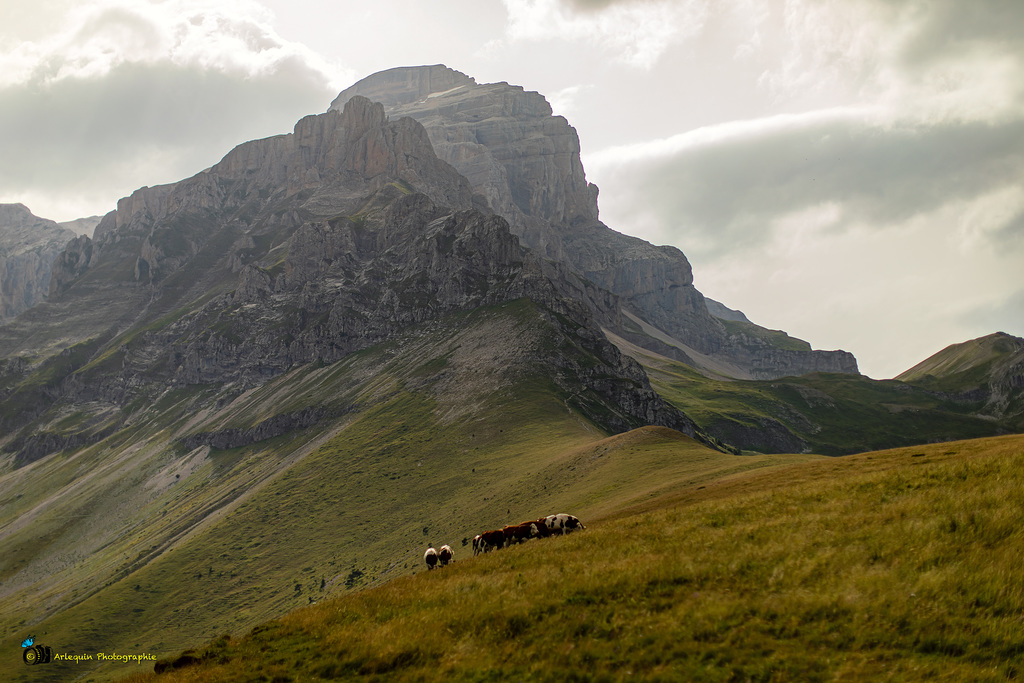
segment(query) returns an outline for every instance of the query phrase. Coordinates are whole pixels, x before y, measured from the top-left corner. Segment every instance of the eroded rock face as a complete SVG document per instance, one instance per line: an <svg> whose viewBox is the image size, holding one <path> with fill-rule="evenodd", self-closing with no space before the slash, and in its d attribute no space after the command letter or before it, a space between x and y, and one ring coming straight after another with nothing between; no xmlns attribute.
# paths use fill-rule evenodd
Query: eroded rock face
<svg viewBox="0 0 1024 683"><path fill-rule="evenodd" d="M692 422L653 392L641 368L607 341L598 325L618 325L618 300L613 294L526 248L462 175L436 156L423 125L410 118L388 119L381 104L354 96L343 109L300 120L291 134L241 144L210 169L178 183L137 190L98 224L94 238L79 237L61 254L48 307L0 340L0 347L17 356L41 339L60 338L66 358L53 366L55 381L12 424L15 428L45 411L54 401L122 406L146 394L198 385L247 390L300 365L333 362L391 338L411 327L477 309L528 300L545 312L547 326L563 339L536 359L535 367L571 397L586 395L581 411L612 431L655 423L699 435ZM102 302L100 314L84 315L84 303Z"/></svg>
<svg viewBox="0 0 1024 683"><path fill-rule="evenodd" d="M35 216L22 204L0 204L0 323L5 322L45 299L48 295L50 276L54 261L68 243L76 234L52 221Z"/></svg>
<svg viewBox="0 0 1024 683"><path fill-rule="evenodd" d="M743 367L745 376L769 377L818 371L857 372L856 360L846 352L789 351L781 361L765 334L746 338L733 334L709 310L702 294L693 285L692 269L683 253L674 247L659 246L613 231L598 220L597 187L587 181L581 161L579 137L563 116L554 116L544 96L506 83L478 84L468 76L441 65L395 68L366 77L338 95L330 110L340 110L352 97L363 96L382 103L392 119L409 115L424 125L437 154L468 178L475 191L484 195L494 211L508 220L512 231L527 245L547 258L560 260L592 282L620 296L623 306L693 349ZM643 336L630 336L632 342L644 345Z"/></svg>
<svg viewBox="0 0 1024 683"><path fill-rule="evenodd" d="M552 116L552 109L543 96L506 83L478 85L474 79L440 65L392 69L369 77L342 92L331 105L331 110L341 110L352 97L363 96L382 103L393 119L409 115L424 125L437 155L458 169L487 200L491 208L508 220L513 232L545 256L562 259L566 258L560 236L543 223L576 224L597 219L597 188L587 182L580 158L579 137L563 116Z"/></svg>

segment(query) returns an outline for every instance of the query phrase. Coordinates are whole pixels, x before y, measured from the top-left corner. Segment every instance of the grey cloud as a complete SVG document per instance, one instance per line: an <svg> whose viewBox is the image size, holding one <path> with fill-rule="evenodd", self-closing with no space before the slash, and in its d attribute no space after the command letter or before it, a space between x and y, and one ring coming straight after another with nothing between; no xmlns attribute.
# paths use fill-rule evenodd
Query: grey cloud
<svg viewBox="0 0 1024 683"><path fill-rule="evenodd" d="M969 329L977 330L979 336L999 331L1018 336L1024 337L1024 288L1012 289L1020 286L1019 282L1007 283L1007 293L1005 298L987 306L978 307L960 317L959 322Z"/></svg>
<svg viewBox="0 0 1024 683"><path fill-rule="evenodd" d="M1024 3L1001 0L972 0L966 3L959 0L941 0L924 3L907 3L902 0L885 0L900 10L906 11L918 21L918 30L912 33L904 48L904 58L913 63L948 57L967 48L982 46L990 46L1024 56L1024 43L1020 40L1021 28L1024 24Z"/></svg>
<svg viewBox="0 0 1024 683"><path fill-rule="evenodd" d="M995 233L995 237L1007 246L1017 248L1024 246L1024 212L1020 212L1008 221Z"/></svg>
<svg viewBox="0 0 1024 683"><path fill-rule="evenodd" d="M131 182L130 190L141 185L172 181L192 174L215 162L237 144L252 138L287 132L302 115L322 111L334 93L329 90L323 75L294 58L279 62L271 73L247 77L191 66L177 66L168 61L152 63L123 63L101 78L64 79L50 86L38 82L9 87L0 91L0 194L41 187L56 193L100 189L104 184Z"/></svg>
<svg viewBox="0 0 1024 683"><path fill-rule="evenodd" d="M880 126L857 120L814 121L805 125L767 130L757 135L737 136L712 144L688 148L673 156L620 172L619 182L625 186L635 209L655 213L663 224L679 226L680 234L700 235L723 251L744 244L753 248L768 239L767 225L778 216L831 202L839 203L847 214L877 225L897 222L955 200L973 197L1010 184L1019 184L1024 176L1024 120L1000 124L962 123Z"/></svg>
<svg viewBox="0 0 1024 683"><path fill-rule="evenodd" d="M616 4L622 4L636 2L636 0L566 0L566 4L571 8L578 11L599 11L605 9L610 6Z"/></svg>

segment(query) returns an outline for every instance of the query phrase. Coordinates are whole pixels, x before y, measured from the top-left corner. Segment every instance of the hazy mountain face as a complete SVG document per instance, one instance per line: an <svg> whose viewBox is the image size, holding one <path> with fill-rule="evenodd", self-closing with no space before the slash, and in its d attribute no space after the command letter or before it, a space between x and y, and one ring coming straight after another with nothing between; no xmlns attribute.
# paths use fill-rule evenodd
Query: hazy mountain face
<svg viewBox="0 0 1024 683"><path fill-rule="evenodd" d="M640 328L624 331L630 341L677 358L696 367L741 378L767 379L818 371L857 373L856 361L850 353L812 351L807 343L781 337L742 319L728 326L710 312L703 296L693 285L692 269L684 254L674 247L656 247L642 240L613 231L598 220L598 187L586 181L577 133L562 116L555 116L543 95L504 83L478 84L472 78L441 65L390 69L367 77L341 93L330 106L336 111L357 94L381 102L392 119L409 115L423 124L438 155L460 171L498 214L504 217L522 242L545 257L566 263L572 270L620 297L623 308L659 330L653 334Z"/></svg>
<svg viewBox="0 0 1024 683"><path fill-rule="evenodd" d="M45 299L48 293L52 264L68 242L76 236L74 232L52 221L34 216L26 207L20 204L1 204L0 209L0 325Z"/></svg>

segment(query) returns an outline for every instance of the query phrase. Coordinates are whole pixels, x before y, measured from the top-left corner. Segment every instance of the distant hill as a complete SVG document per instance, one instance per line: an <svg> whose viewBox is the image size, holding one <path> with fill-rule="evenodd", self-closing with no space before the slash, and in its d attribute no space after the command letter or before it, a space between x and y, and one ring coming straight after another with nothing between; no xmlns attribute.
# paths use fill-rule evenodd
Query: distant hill
<svg viewBox="0 0 1024 683"><path fill-rule="evenodd" d="M1021 340L999 334L960 346L971 351L956 356L988 359L979 364L962 368L941 380L928 374L916 380L880 380L834 373L815 373L766 381L739 380L711 377L675 360L638 347L609 333L622 350L642 363L656 389L713 437L755 452L811 452L829 455L844 455L876 449L994 435L1024 431L1021 416Z"/></svg>
<svg viewBox="0 0 1024 683"><path fill-rule="evenodd" d="M85 217L58 223L60 226L70 230L79 235L91 235L96 227L101 221L103 216L95 216Z"/></svg>
<svg viewBox="0 0 1024 683"><path fill-rule="evenodd" d="M994 334L950 346L902 373L896 379L931 391L1018 430L1024 430L1024 339L999 332Z"/></svg>

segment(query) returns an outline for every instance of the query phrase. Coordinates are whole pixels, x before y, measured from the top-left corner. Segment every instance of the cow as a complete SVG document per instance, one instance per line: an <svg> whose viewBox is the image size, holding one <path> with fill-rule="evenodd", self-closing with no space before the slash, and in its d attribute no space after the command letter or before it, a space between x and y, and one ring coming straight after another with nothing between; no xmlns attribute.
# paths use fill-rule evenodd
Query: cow
<svg viewBox="0 0 1024 683"><path fill-rule="evenodd" d="M473 553L474 557L484 550L481 548L481 540L482 536L478 533L473 539L472 543Z"/></svg>
<svg viewBox="0 0 1024 683"><path fill-rule="evenodd" d="M504 535L505 545L509 545L526 541L536 537L540 537L541 533L538 528L536 522L527 522L522 524L507 526L503 527L502 531Z"/></svg>
<svg viewBox="0 0 1024 683"><path fill-rule="evenodd" d="M484 532L480 535L479 548L479 552L484 553L496 548L502 548L505 543L505 536L503 530L493 530Z"/></svg>
<svg viewBox="0 0 1024 683"><path fill-rule="evenodd" d="M571 532L577 529L584 529L586 528L579 519L572 515L561 513L554 515L549 515L545 520L545 524L550 534L559 533L563 535Z"/></svg>
<svg viewBox="0 0 1024 683"><path fill-rule="evenodd" d="M428 570L432 570L437 565L438 561L438 555L436 550L432 547L428 547L424 555L424 560L428 567Z"/></svg>
<svg viewBox="0 0 1024 683"><path fill-rule="evenodd" d="M453 551L451 547L446 544L439 549L437 555L441 567L447 566L453 559Z"/></svg>
<svg viewBox="0 0 1024 683"><path fill-rule="evenodd" d="M537 526L538 537L548 537L551 533L546 524L546 516L536 520L528 520L520 523L518 526L533 524Z"/></svg>

